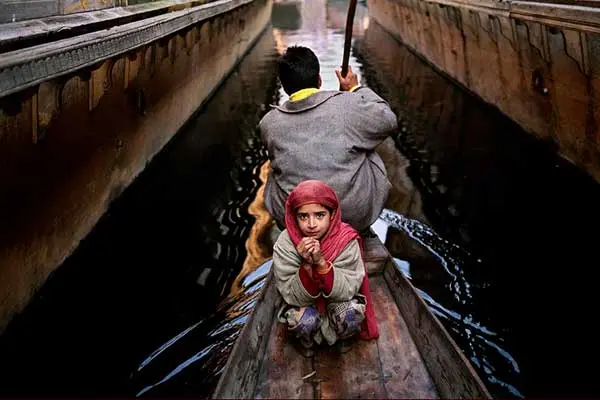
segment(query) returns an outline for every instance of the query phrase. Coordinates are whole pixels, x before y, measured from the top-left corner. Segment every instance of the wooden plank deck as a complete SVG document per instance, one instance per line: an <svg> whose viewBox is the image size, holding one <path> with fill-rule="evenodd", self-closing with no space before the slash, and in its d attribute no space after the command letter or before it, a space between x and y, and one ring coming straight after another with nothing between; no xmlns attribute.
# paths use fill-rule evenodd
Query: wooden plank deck
<svg viewBox="0 0 600 400"><path fill-rule="evenodd" d="M285 326L275 320L271 329L271 336L267 345L258 379L255 398L311 398L320 399L345 398L439 398L434 384L426 369L425 365L387 286L383 276L373 276L370 281L373 300L377 315L380 332L380 338L376 341L356 341L349 352L340 355L326 347L320 348L312 359L306 358L299 354L290 342ZM307 379L302 379L314 371L316 373Z"/></svg>
<svg viewBox="0 0 600 400"><path fill-rule="evenodd" d="M296 351L285 326L277 321L275 315L282 300L276 291L271 274L267 280L257 307L235 346L224 373L215 392L215 398L311 398L315 399L348 398L492 398L473 368L438 320L428 310L426 304L409 282L395 266L384 245L376 237L364 237L365 265L369 274L371 293L381 337L376 341L356 341L350 351L340 355L328 346L321 346L312 358L306 358Z"/></svg>
<svg viewBox="0 0 600 400"><path fill-rule="evenodd" d="M382 378L378 347L376 341L360 341L355 343L350 351L344 354L338 354L328 349L319 352L315 357L316 370L319 381L319 398L324 399L349 398L387 398Z"/></svg>
<svg viewBox="0 0 600 400"><path fill-rule="evenodd" d="M262 361L262 367L259 373L256 392L254 398L260 399L267 398L277 398L281 399L292 398L314 398L314 389L312 380L308 379L304 380L302 378L310 374L313 370L313 363L311 359L304 357L297 352L290 343L287 337L287 329L285 325L280 323L274 319L269 342Z"/></svg>
<svg viewBox="0 0 600 400"><path fill-rule="evenodd" d="M405 321L398 308L383 277L371 278L371 293L380 330L380 337L377 342L379 350L383 378L389 398L434 398L439 397L436 391L435 385L428 372L422 358Z"/></svg>

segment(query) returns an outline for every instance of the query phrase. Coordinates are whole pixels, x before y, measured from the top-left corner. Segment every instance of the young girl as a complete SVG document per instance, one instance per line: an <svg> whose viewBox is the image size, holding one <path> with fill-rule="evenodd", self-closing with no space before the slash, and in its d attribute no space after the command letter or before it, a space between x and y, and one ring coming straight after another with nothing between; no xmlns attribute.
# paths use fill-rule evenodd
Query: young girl
<svg viewBox="0 0 600 400"><path fill-rule="evenodd" d="M286 228L279 236L274 246L273 265L277 288L283 299L284 303L278 314L279 321L287 324L290 331L294 332L305 349L311 349L315 343L320 344L325 342L331 345L359 334L363 340L377 339L378 331L369 291L368 279L363 262L361 237L355 229L342 221L338 199L333 190L322 181L308 180L299 184L287 197L285 220ZM312 355L312 350L302 352L308 356ZM350 347L341 346L340 350L345 351Z"/></svg>

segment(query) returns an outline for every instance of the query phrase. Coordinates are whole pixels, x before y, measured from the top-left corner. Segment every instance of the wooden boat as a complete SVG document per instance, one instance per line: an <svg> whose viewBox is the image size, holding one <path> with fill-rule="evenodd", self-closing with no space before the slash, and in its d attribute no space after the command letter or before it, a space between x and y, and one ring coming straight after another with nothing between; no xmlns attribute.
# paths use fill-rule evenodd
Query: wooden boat
<svg viewBox="0 0 600 400"><path fill-rule="evenodd" d="M384 246L376 236L364 239L365 258L380 335L377 341L356 341L349 352L341 354L325 349L317 351L314 357L306 358L299 354L287 338L287 327L276 320L276 313L282 301L270 271L254 310L236 342L212 398L492 398L477 373L437 318L430 311L411 283L402 273Z"/></svg>

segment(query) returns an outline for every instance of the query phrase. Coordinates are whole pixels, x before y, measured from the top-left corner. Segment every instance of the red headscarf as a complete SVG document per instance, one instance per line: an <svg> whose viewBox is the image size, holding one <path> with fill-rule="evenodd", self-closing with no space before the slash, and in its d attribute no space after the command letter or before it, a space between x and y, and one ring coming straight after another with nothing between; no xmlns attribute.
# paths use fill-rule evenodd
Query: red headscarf
<svg viewBox="0 0 600 400"><path fill-rule="evenodd" d="M348 224L341 221L341 212L338 199L334 191L324 182L317 180L307 180L300 183L289 195L286 202L285 224L290 237L296 247L299 243L303 236L296 219L296 210L303 205L317 203L333 210L333 214L328 231L320 240L321 249L323 256L326 260L333 261L352 240L356 239L359 244L362 258L363 250L362 239L357 231ZM360 288L359 293L365 297L367 302L364 321L361 326L360 337L365 340L377 339L379 335L378 329L370 294L369 280L366 271ZM317 299L323 301L322 296Z"/></svg>

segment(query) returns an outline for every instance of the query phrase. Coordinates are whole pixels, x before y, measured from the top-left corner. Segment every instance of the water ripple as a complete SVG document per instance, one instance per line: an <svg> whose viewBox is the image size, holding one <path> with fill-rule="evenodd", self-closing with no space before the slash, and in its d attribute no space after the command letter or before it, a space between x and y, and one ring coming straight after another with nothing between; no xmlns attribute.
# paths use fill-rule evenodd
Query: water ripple
<svg viewBox="0 0 600 400"><path fill-rule="evenodd" d="M521 371L517 362L510 354L498 344L502 339L498 334L475 319L473 315L467 310L464 314L441 304L425 291L417 287L416 290L428 305L433 314L437 316L451 332L463 342L461 347L476 368L490 384L501 386L514 396L523 397L517 388L503 381L498 378L497 368L502 368L502 375L507 375L506 370L517 376ZM403 231L420 244L439 260L451 281L445 286L454 293L454 299L459 303L468 307L462 307L469 311L469 304L477 301L470 289L473 285L465 277L464 266L473 262L471 254L460 246L441 237L433 229L422 222L402 215L392 210L384 209L379 217L391 228ZM494 363L490 362L489 358L494 358ZM410 279L410 274L404 274Z"/></svg>

